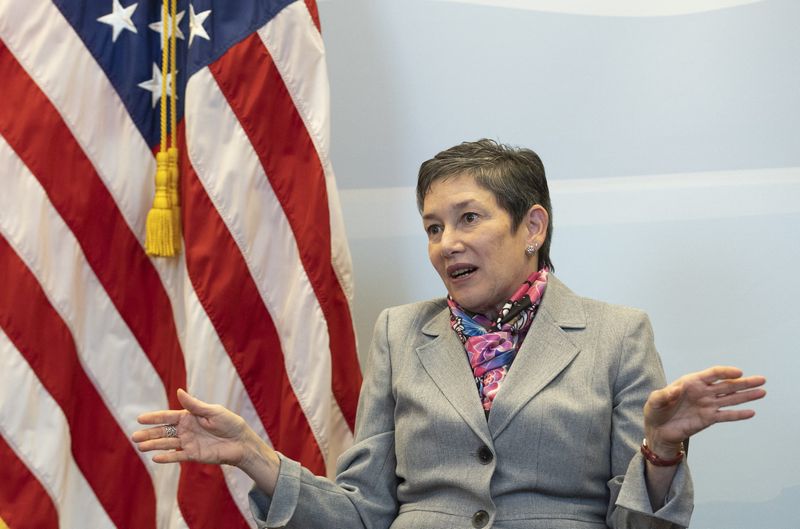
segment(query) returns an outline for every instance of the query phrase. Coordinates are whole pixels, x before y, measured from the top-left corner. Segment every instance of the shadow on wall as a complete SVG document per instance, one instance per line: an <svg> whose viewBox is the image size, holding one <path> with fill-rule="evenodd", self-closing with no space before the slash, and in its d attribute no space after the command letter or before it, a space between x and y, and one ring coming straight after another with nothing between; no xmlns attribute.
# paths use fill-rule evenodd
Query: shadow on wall
<svg viewBox="0 0 800 529"><path fill-rule="evenodd" d="M800 529L800 485L792 487L783 489L776 498L762 502L710 502L697 505L692 518L691 529Z"/></svg>

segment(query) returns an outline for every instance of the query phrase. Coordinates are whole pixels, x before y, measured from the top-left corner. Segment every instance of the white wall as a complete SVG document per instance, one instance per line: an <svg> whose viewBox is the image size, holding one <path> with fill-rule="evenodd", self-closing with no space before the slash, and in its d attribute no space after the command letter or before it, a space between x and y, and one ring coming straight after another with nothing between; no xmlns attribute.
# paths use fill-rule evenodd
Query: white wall
<svg viewBox="0 0 800 529"><path fill-rule="evenodd" d="M444 290L427 261L424 235L415 209L413 187L419 162L458 142L485 136L535 149L545 162L553 196L555 230L552 253L559 277L580 294L647 309L651 316L668 378L713 364L734 364L769 377L767 400L756 404L757 417L748 423L718 426L693 438L690 455L697 493L693 527L704 529L798 529L800 510L790 508L800 501L800 388L800 310L796 307L800 292L800 64L800 3L796 0L710 0L647 2L620 0L555 0L455 1L324 0L319 3L332 86L333 160L341 192L356 277L355 319L363 356L377 311L386 306L442 295Z"/></svg>

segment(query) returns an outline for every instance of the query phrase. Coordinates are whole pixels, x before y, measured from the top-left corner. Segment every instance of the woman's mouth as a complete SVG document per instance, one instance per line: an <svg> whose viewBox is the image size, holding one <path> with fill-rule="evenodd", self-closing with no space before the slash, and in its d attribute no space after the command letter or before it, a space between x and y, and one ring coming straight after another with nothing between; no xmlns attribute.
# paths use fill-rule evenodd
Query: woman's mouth
<svg viewBox="0 0 800 529"><path fill-rule="evenodd" d="M464 279L472 275L478 268L473 266L467 265L455 265L448 268L447 272L449 277L456 280L460 279Z"/></svg>

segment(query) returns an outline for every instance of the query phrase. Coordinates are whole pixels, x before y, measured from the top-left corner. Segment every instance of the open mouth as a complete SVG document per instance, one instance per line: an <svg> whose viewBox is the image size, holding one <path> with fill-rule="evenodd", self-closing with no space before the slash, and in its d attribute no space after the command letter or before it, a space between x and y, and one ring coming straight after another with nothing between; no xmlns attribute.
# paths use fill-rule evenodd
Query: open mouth
<svg viewBox="0 0 800 529"><path fill-rule="evenodd" d="M463 267L458 267L454 269L449 271L449 276L453 279L460 279L465 278L473 274L477 269L477 267L465 266Z"/></svg>

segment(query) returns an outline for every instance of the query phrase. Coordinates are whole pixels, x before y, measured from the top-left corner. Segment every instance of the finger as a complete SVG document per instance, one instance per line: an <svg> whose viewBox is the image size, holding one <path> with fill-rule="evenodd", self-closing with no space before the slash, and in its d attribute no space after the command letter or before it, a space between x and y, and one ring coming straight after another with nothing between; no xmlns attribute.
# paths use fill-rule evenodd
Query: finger
<svg viewBox="0 0 800 529"><path fill-rule="evenodd" d="M164 436L164 431L163 427L158 427L154 428L150 428L138 430L133 433L131 437L133 441L138 443L152 439L159 438Z"/></svg>
<svg viewBox="0 0 800 529"><path fill-rule="evenodd" d="M741 377L743 373L741 369L731 366L714 366L698 373L702 381L708 384L712 384L720 380L729 379L733 379Z"/></svg>
<svg viewBox="0 0 800 529"><path fill-rule="evenodd" d="M177 396L180 403L186 410L195 415L203 417L210 415L213 410L213 406L191 395L182 389L178 389Z"/></svg>
<svg viewBox="0 0 800 529"><path fill-rule="evenodd" d="M176 463L188 461L192 460L184 451L178 450L171 450L173 451L161 452L155 455L151 458L154 462L162 464L171 463Z"/></svg>
<svg viewBox="0 0 800 529"><path fill-rule="evenodd" d="M726 407L733 406L760 399L766 395L766 391L760 388L751 390L742 391L724 396L717 399L717 405L720 407Z"/></svg>
<svg viewBox="0 0 800 529"><path fill-rule="evenodd" d="M752 377L741 378L730 380L725 380L712 384L712 388L716 393L718 395L724 395L759 387L765 384L766 380L763 376L750 376Z"/></svg>
<svg viewBox="0 0 800 529"><path fill-rule="evenodd" d="M161 411L148 412L141 414L136 420L141 424L174 424L178 423L181 417L186 412L183 410L159 410Z"/></svg>
<svg viewBox="0 0 800 529"><path fill-rule="evenodd" d="M168 437L138 442L137 447L141 452L145 452L155 450L175 450L181 448L181 444L179 438Z"/></svg>
<svg viewBox="0 0 800 529"><path fill-rule="evenodd" d="M714 418L714 422L730 422L744 420L752 418L755 414L754 410L746 409L748 410L722 410L718 411Z"/></svg>
<svg viewBox="0 0 800 529"><path fill-rule="evenodd" d="M167 437L165 429L163 424L156 427L139 430L133 433L131 439L135 442L141 442L154 439L158 439Z"/></svg>

